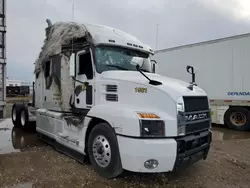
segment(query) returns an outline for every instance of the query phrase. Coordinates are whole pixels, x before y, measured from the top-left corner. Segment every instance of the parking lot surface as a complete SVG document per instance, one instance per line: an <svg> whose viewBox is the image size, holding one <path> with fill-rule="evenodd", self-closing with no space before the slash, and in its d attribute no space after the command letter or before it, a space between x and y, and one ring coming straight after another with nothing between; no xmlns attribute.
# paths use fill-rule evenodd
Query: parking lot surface
<svg viewBox="0 0 250 188"><path fill-rule="evenodd" d="M94 172L89 164L81 164L70 158L56 151L52 148L41 141L37 139L34 129L25 132L21 129L15 128L14 129L10 118L0 121L0 183L1 187L29 188L30 187L67 187L71 188L76 187L91 187L95 188L106 187L132 188L143 187L154 187L158 188L162 187L195 188L249 188L250 176L250 132L239 132L213 126L213 140L211 149L207 160L201 161L177 172L173 172L158 174L144 174L125 172L121 177L111 180L107 180L101 177Z"/></svg>

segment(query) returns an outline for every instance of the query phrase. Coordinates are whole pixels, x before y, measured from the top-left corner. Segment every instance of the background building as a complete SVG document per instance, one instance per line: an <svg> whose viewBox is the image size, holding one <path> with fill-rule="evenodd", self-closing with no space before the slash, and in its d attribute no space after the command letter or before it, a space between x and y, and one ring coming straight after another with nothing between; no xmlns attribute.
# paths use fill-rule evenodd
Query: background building
<svg viewBox="0 0 250 188"><path fill-rule="evenodd" d="M7 77L6 80L6 86L29 86L29 92L31 96L33 93L33 83L28 81L24 81L15 79L11 79Z"/></svg>
<svg viewBox="0 0 250 188"><path fill-rule="evenodd" d="M25 82L21 82L21 86L29 86L29 91L31 96L33 93L33 83L31 82L27 82L23 81Z"/></svg>
<svg viewBox="0 0 250 188"><path fill-rule="evenodd" d="M7 76L6 81L6 86L21 86L22 82L21 80L11 79L10 80Z"/></svg>

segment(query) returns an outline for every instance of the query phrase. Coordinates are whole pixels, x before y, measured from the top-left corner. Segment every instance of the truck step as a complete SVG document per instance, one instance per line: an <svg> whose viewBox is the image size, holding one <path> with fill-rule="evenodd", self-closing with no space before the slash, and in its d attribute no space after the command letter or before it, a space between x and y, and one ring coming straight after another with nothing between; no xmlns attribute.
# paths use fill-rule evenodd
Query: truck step
<svg viewBox="0 0 250 188"><path fill-rule="evenodd" d="M60 138L67 142L70 142L78 146L79 144L79 140L68 136L69 135L64 135L61 133L59 133Z"/></svg>
<svg viewBox="0 0 250 188"><path fill-rule="evenodd" d="M81 163L84 163L85 159L85 155L79 152L65 146L59 143L54 139L47 136L41 133L37 133L39 139L43 140L45 142L53 147L58 151L72 158Z"/></svg>

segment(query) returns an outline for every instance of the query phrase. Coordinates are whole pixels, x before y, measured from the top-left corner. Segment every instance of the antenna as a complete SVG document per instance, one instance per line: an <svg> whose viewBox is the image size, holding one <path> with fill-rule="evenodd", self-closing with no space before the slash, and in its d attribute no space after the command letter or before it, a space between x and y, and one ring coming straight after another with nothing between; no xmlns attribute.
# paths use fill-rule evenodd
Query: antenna
<svg viewBox="0 0 250 188"><path fill-rule="evenodd" d="M157 22L156 29L156 49L154 50L157 50L158 44L158 24Z"/></svg>

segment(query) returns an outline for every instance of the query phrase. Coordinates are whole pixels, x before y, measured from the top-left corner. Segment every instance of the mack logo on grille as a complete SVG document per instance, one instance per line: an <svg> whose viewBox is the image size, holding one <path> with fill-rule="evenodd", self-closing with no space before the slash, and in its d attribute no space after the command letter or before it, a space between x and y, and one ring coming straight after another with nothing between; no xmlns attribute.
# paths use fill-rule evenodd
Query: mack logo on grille
<svg viewBox="0 0 250 188"><path fill-rule="evenodd" d="M197 113L199 114L194 114L186 115L186 121L192 121L204 119L208 118L208 114L206 113Z"/></svg>

